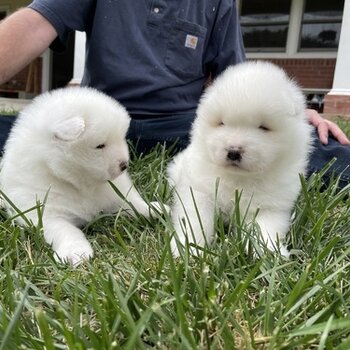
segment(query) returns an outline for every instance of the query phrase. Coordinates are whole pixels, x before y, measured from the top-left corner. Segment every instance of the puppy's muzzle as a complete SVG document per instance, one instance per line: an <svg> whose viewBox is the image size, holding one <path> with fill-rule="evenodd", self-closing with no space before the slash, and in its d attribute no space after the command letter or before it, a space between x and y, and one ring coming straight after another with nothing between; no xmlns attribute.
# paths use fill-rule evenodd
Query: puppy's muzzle
<svg viewBox="0 0 350 350"><path fill-rule="evenodd" d="M242 155L243 151L240 149L232 149L234 150L229 150L227 154L227 159L231 161L236 162L236 163L241 161L242 159Z"/></svg>
<svg viewBox="0 0 350 350"><path fill-rule="evenodd" d="M128 162L125 161L121 161L119 165L121 172L125 171L128 167Z"/></svg>

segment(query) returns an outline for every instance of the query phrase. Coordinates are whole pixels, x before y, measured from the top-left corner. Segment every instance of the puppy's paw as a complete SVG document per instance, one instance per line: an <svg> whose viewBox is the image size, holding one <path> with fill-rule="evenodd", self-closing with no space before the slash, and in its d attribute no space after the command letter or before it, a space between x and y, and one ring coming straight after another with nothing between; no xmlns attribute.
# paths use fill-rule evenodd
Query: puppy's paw
<svg viewBox="0 0 350 350"><path fill-rule="evenodd" d="M170 212L170 207L167 205L156 201L152 201L151 203L150 201L150 214L151 216L155 216L163 213L169 214Z"/></svg>
<svg viewBox="0 0 350 350"><path fill-rule="evenodd" d="M173 237L170 242L170 249L172 254L174 258L176 258L180 257L180 253L179 248L175 239Z"/></svg>
<svg viewBox="0 0 350 350"><path fill-rule="evenodd" d="M287 247L283 246L285 245L280 245L279 250L280 254L286 258L289 259L290 255L290 251L288 251Z"/></svg>
<svg viewBox="0 0 350 350"><path fill-rule="evenodd" d="M280 243L277 247L277 243L274 243L270 242L267 244L267 248L273 252L279 253L282 256L288 259L289 259L290 255L290 253L285 245L284 245Z"/></svg>
<svg viewBox="0 0 350 350"><path fill-rule="evenodd" d="M87 240L81 240L77 241L67 242L61 244L55 252L55 260L62 262L69 263L75 267L85 261L90 259L93 255L93 250L90 244Z"/></svg>

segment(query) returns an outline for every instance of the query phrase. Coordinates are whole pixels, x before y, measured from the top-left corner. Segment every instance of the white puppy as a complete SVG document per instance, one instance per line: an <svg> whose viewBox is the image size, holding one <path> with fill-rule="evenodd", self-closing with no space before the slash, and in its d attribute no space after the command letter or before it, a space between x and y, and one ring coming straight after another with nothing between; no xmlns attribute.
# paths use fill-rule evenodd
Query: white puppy
<svg viewBox="0 0 350 350"><path fill-rule="evenodd" d="M228 221L234 210L235 204L235 190L241 193L239 205L241 215L247 213L248 223L254 220L260 227L263 239L269 249L276 250L279 240L283 239L290 226L290 214L300 189L299 174L305 171L311 140L311 129L305 115L305 104L302 92L287 76L281 69L272 64L264 62L247 62L227 69L205 92L198 107L196 119L194 123L189 147L177 156L169 166L168 173L175 187L176 192L172 209L173 222L180 244L195 243L201 247L214 239L214 216L219 210ZM171 244L174 255L179 255L178 246L174 237ZM280 253L287 256L289 251L283 246L279 246Z"/></svg>
<svg viewBox="0 0 350 350"><path fill-rule="evenodd" d="M23 212L35 206L37 201L46 202L43 211L43 228L45 240L51 245L59 259L70 262L75 265L92 256L94 251L82 232L78 227L87 222L100 212L114 213L120 208L131 209L128 204L117 195L108 181L112 181L127 200L140 214L149 215L149 207L134 188L126 170L129 158L128 147L125 138L130 119L125 109L116 101L98 91L88 88L69 88L56 90L39 96L26 108L21 112L9 136L5 149L0 177L2 192ZM38 216L35 209L25 214L34 224L38 224ZM4 203L11 212L16 213L6 198ZM20 216L17 220L24 223Z"/></svg>

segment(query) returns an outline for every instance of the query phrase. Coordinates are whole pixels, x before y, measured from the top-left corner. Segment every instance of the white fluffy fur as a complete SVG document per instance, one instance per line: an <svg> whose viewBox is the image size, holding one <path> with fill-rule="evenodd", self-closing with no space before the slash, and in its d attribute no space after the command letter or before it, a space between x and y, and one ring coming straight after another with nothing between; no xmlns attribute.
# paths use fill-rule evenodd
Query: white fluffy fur
<svg viewBox="0 0 350 350"><path fill-rule="evenodd" d="M311 129L305 115L305 104L302 92L287 76L282 70L273 64L261 62L247 62L227 69L206 91L198 106L197 117L193 126L191 142L188 148L176 156L168 171L176 192L172 209L172 218L179 242L183 245L187 242L203 246L214 239L214 219L216 210L220 210L227 220L234 210L235 191L242 191L239 206L242 214L248 212L247 221L252 221L259 209L255 222L259 224L264 241L269 249L274 250L289 229L291 211L300 189L299 173L305 172L311 141ZM173 253L178 256L178 247L175 238L171 242ZM279 246L280 253L287 256L289 251L283 246Z"/></svg>
<svg viewBox="0 0 350 350"><path fill-rule="evenodd" d="M47 195L43 218L43 230L46 241L51 244L59 260L67 261L75 265L92 256L94 251L82 232L78 227L90 220L100 212L114 213L121 208L130 209L128 204L117 195L108 182L110 180L136 209L140 214L149 215L149 207L134 188L125 169L129 159L128 149L125 139L130 120L127 112L118 102L95 90L88 88L66 88L44 94L36 98L33 103L21 112L11 132L5 148L0 177L1 189L20 210L24 211L35 206L38 200L43 202ZM38 222L37 212L33 210L25 215L35 224ZM4 201L10 212L15 212L8 203Z"/></svg>

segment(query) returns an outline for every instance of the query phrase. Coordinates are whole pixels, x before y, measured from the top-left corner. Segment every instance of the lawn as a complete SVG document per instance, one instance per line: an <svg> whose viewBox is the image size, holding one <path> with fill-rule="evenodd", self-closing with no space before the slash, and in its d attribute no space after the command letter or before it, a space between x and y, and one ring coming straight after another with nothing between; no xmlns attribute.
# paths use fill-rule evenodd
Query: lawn
<svg viewBox="0 0 350 350"><path fill-rule="evenodd" d="M217 221L217 242L199 258L192 257L185 251L181 259L174 260L169 252L170 219L165 215L147 220L141 217L133 219L119 215L99 217L84 228L95 252L94 259L75 268L57 263L42 236L35 227L24 229L15 225L2 213L0 224L0 349L154 349L350 349L350 199L347 191L336 192L336 179L328 188L321 191L322 184L319 176L314 176L308 181L301 179L303 188L293 214L293 223L287 240L294 254L288 261L270 252L261 250L261 258L255 259L245 251L245 228L238 215L232 215L232 222L228 227ZM148 200L169 201L170 193L164 170L170 158L160 147L153 154L132 160L131 173L137 187ZM343 128L350 136L350 123L341 122Z"/></svg>

